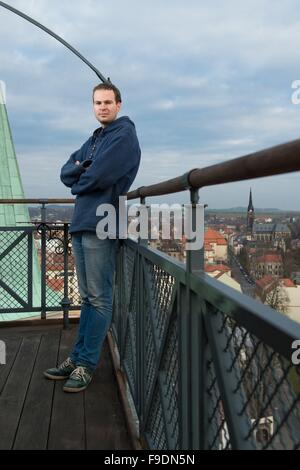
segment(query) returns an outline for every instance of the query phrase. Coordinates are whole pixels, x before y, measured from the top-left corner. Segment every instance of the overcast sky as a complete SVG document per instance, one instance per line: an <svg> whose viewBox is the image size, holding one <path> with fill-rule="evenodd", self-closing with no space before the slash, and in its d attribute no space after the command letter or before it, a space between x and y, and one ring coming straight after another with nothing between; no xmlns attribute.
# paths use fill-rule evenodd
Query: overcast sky
<svg viewBox="0 0 300 470"><path fill-rule="evenodd" d="M299 54L300 50L300 21L299 2L295 0L246 0L242 2L233 0L189 0L185 2L174 0L115 0L111 2L99 0L9 0L9 4L38 20L68 41L121 89L123 96L122 115L129 115L135 122L142 150L142 165L133 187L156 183L179 175L195 167L201 168L297 138L300 132L300 106L292 103L292 82L300 78ZM65 197L71 195L59 180L60 168L72 152L81 145L98 125L93 116L91 102L91 89L99 81L94 73L70 52L45 33L0 6L0 78L7 86L7 106L26 197ZM212 187L201 191L201 200L211 208L222 208L247 205L250 185L252 189L254 206L300 210L300 173ZM169 199L175 202L187 202L187 193L182 193ZM163 202L160 198L151 202Z"/></svg>

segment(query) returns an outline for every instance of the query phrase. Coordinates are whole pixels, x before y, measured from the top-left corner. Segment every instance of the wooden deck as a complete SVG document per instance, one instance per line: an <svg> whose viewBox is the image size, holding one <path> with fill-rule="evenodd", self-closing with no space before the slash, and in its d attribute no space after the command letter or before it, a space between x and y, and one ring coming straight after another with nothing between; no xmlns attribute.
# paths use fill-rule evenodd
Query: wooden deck
<svg viewBox="0 0 300 470"><path fill-rule="evenodd" d="M85 392L70 394L63 392L62 388L64 381L55 382L44 378L43 371L61 362L66 358L75 338L77 326L72 324L71 329L65 331L59 326L48 326L0 328L0 339L6 343L6 365L0 365L0 449L74 449L78 450L89 449L131 449L122 408L119 399L117 387L107 344L105 344L100 363L92 382Z"/></svg>

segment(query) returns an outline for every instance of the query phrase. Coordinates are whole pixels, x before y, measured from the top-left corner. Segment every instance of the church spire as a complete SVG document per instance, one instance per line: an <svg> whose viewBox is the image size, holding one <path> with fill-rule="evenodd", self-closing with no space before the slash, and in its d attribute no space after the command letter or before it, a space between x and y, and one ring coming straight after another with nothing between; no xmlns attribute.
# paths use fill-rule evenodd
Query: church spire
<svg viewBox="0 0 300 470"><path fill-rule="evenodd" d="M252 191L250 187L249 203L248 206L248 212L250 211L254 212L254 209L252 201Z"/></svg>
<svg viewBox="0 0 300 470"><path fill-rule="evenodd" d="M251 240L253 235L253 231L254 217L255 217L254 212L254 208L252 200L252 191L250 187L250 189L249 202L247 212L247 234Z"/></svg>

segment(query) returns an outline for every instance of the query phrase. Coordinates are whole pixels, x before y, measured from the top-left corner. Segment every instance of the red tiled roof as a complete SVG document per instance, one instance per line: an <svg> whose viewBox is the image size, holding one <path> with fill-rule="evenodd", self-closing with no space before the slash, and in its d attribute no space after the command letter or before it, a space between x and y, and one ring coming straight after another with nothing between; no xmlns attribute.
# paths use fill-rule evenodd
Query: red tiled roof
<svg viewBox="0 0 300 470"><path fill-rule="evenodd" d="M59 272L64 271L64 264L47 264L47 271L57 271Z"/></svg>
<svg viewBox="0 0 300 470"><path fill-rule="evenodd" d="M271 275L267 275L265 276L264 276L260 279L256 281L256 285L262 289L264 289L271 286L276 283L276 279Z"/></svg>
<svg viewBox="0 0 300 470"><path fill-rule="evenodd" d="M52 290L61 292L63 290L64 286L64 279L53 279L49 278L51 279L47 279L47 284Z"/></svg>
<svg viewBox="0 0 300 470"><path fill-rule="evenodd" d="M206 243L216 243L219 245L227 245L227 242L223 235L219 232L215 230L211 229L207 229L205 232L204 237Z"/></svg>
<svg viewBox="0 0 300 470"><path fill-rule="evenodd" d="M227 246L228 244L226 240L224 238L223 240L219 239L218 239L216 243L217 243L217 245L223 246Z"/></svg>
<svg viewBox="0 0 300 470"><path fill-rule="evenodd" d="M284 287L296 287L296 286L292 280L288 278L285 278L281 280L282 283Z"/></svg>
<svg viewBox="0 0 300 470"><path fill-rule="evenodd" d="M229 272L230 270L231 269L227 266L223 264L215 264L211 265L207 264L206 266L205 264L205 272L213 272L218 271L223 273L225 272Z"/></svg>
<svg viewBox="0 0 300 470"><path fill-rule="evenodd" d="M207 244L205 244L204 249L206 251L213 251L213 249L212 249L211 245Z"/></svg>
<svg viewBox="0 0 300 470"><path fill-rule="evenodd" d="M267 254L258 258L257 259L257 263L282 263L282 256L277 254Z"/></svg>

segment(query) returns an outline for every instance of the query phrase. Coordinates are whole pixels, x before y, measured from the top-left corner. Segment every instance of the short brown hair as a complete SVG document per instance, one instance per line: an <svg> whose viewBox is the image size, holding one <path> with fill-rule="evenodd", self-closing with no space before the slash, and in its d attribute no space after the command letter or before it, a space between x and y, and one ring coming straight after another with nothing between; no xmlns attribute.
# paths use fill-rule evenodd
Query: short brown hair
<svg viewBox="0 0 300 470"><path fill-rule="evenodd" d="M116 103L122 103L121 94L118 88L113 84L109 82L105 82L107 83L101 83L93 88L93 99L95 91L100 90L111 90L114 92Z"/></svg>

